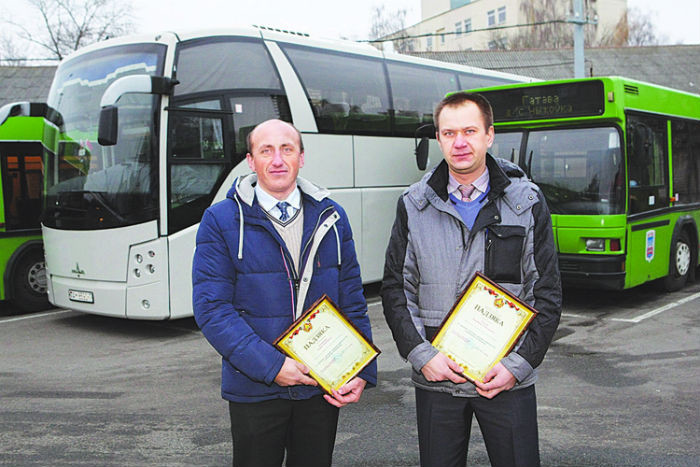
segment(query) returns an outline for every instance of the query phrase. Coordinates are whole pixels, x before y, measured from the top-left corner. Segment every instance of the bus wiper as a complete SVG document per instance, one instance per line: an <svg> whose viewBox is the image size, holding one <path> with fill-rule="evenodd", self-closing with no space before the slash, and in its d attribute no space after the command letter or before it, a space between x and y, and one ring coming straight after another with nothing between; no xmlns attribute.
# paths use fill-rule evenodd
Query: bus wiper
<svg viewBox="0 0 700 467"><path fill-rule="evenodd" d="M87 201L96 201L99 205L103 207L115 218L120 222L124 222L127 220L117 212L109 205L100 192L96 192L87 190L83 192L83 193ZM91 198L86 195L92 195Z"/></svg>
<svg viewBox="0 0 700 467"><path fill-rule="evenodd" d="M532 180L531 171L532 165L532 161L534 150L531 150L528 157L527 168L527 175L530 180Z"/></svg>

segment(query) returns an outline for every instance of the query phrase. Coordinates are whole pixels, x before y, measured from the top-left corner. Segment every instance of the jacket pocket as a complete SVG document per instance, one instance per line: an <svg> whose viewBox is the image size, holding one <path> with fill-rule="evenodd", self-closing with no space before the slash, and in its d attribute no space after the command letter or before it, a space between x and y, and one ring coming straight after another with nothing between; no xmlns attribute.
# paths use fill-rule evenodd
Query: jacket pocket
<svg viewBox="0 0 700 467"><path fill-rule="evenodd" d="M512 225L495 225L489 227L487 240L485 246L486 250L485 255L485 271L487 276L496 282L511 283L521 283L521 261L524 243L526 235L526 230L524 226Z"/></svg>

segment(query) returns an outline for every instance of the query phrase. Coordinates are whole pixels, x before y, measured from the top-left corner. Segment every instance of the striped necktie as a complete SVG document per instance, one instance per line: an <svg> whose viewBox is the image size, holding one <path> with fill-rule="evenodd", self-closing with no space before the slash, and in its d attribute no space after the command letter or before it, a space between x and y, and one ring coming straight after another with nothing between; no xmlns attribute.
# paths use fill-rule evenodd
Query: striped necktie
<svg viewBox="0 0 700 467"><path fill-rule="evenodd" d="M280 215L279 220L283 222L287 221L289 218L289 214L287 210L288 207L291 206L288 202L279 202L275 205L279 210L281 214Z"/></svg>
<svg viewBox="0 0 700 467"><path fill-rule="evenodd" d="M460 192L462 201L467 202L471 201L471 196L476 188L471 184L467 186L463 185L459 185L458 189Z"/></svg>

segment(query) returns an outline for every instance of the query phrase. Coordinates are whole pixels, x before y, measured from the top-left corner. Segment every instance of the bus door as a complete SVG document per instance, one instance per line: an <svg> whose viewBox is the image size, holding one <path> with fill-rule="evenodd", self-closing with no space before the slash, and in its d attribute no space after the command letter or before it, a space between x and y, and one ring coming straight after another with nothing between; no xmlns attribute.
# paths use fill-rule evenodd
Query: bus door
<svg viewBox="0 0 700 467"><path fill-rule="evenodd" d="M0 162L2 193L2 202L0 202L0 269L4 276L1 299L11 298L18 307L26 311L32 311L49 308L46 290L46 277L44 255L41 241L40 220L42 206L43 146L37 142L2 142L0 146Z"/></svg>
<svg viewBox="0 0 700 467"><path fill-rule="evenodd" d="M36 142L19 143L0 143L0 160L2 176L4 219L3 219L5 231L23 230L34 230L38 232L40 228L40 223L42 187L42 160L43 148L41 144Z"/></svg>
<svg viewBox="0 0 700 467"><path fill-rule="evenodd" d="M631 287L668 274L670 242L674 226L670 222L668 213L663 212L664 208L668 208L670 196L669 191L667 129L666 120L655 116L628 114L627 119L627 150L629 191L628 210L629 220L626 287Z"/></svg>

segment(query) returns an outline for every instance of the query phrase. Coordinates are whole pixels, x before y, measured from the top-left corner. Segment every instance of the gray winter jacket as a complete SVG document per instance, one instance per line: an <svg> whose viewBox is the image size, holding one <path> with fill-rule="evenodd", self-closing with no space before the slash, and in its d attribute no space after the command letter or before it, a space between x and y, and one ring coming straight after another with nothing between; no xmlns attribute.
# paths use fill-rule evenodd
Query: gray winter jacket
<svg viewBox="0 0 700 467"><path fill-rule="evenodd" d="M515 390L532 385L536 379L536 368L542 361L558 325L561 312L561 288L550 214L540 190L512 163L486 155L490 190L470 232L450 201L447 193L448 167L444 161L405 192L399 199L396 218L387 250L383 283L381 292L385 317L402 356L410 362L414 370L413 381L418 387L463 396L477 396L472 383L456 384L449 381L436 383L427 381L419 370L439 352L430 342L442 321L476 271L482 272L539 312L513 350L501 362L517 379Z"/></svg>

